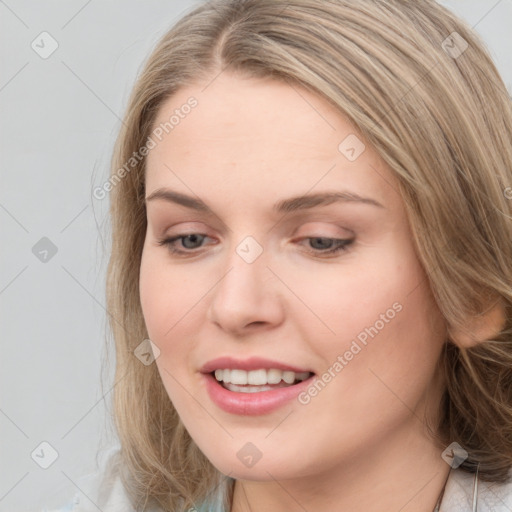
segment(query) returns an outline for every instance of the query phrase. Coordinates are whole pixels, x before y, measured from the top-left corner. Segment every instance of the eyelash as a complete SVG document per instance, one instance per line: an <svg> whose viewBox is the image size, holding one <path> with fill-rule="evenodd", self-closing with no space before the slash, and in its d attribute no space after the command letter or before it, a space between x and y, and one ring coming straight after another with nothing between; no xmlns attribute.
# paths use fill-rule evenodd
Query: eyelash
<svg viewBox="0 0 512 512"><path fill-rule="evenodd" d="M325 237L305 237L300 240L313 240L317 239L324 240L331 240L335 243L335 247L325 250L308 250L309 253L322 257L336 255L336 254L348 251L355 239L340 239ZM178 240L182 240L187 237L197 235L204 237L208 236L200 233L190 233L186 234L162 239L158 241L158 246L167 246L171 253L178 256L193 255L198 251L176 249L175 244Z"/></svg>

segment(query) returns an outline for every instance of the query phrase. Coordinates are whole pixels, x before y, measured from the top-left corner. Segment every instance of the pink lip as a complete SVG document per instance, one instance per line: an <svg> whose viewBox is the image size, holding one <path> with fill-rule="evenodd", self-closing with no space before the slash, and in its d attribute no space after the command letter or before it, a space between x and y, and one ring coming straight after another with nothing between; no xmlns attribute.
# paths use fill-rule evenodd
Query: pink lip
<svg viewBox="0 0 512 512"><path fill-rule="evenodd" d="M202 375L206 382L207 391L212 401L220 408L228 413L247 416L261 415L270 413L295 398L309 386L315 377L315 374L303 381L294 385L261 392L253 393L232 392L222 386L210 372ZM230 368L222 365L218 368ZM239 365L237 368L243 369ZM271 366L273 369L277 366Z"/></svg>
<svg viewBox="0 0 512 512"><path fill-rule="evenodd" d="M292 371L296 373L308 372L308 369L303 369L264 358L254 357L244 360L240 360L229 357L221 357L206 363L200 370L201 373L210 373L217 369L239 369L247 371L262 369L279 369L285 371Z"/></svg>

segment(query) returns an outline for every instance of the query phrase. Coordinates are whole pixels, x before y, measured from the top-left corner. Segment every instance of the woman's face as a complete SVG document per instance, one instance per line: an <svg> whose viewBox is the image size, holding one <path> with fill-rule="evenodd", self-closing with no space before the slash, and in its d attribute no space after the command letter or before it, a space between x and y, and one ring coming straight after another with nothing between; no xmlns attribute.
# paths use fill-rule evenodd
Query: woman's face
<svg viewBox="0 0 512 512"><path fill-rule="evenodd" d="M237 479L264 480L319 475L355 461L369 461L388 450L429 444L421 422L425 411L432 415L442 388L435 369L445 337L445 324L430 294L427 277L418 261L397 183L390 170L348 122L323 99L301 88L270 80L243 79L224 72L211 82L183 88L161 107L155 127L168 123L155 134L147 162L146 189L148 224L140 272L140 296L149 336L160 352L156 364L169 396L193 440L219 470ZM169 246L159 242L176 238Z"/></svg>

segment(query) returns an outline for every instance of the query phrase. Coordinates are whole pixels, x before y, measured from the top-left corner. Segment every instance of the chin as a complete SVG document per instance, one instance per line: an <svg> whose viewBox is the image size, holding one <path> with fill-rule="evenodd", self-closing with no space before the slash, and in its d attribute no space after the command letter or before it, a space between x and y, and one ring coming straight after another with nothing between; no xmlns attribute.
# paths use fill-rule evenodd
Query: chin
<svg viewBox="0 0 512 512"><path fill-rule="evenodd" d="M262 459L251 467L246 467L243 463L234 464L229 461L223 460L221 461L211 461L217 470L226 476L228 476L237 480L260 481L271 481L291 478L295 475L290 475L289 470L283 469L282 465L274 464L264 464Z"/></svg>

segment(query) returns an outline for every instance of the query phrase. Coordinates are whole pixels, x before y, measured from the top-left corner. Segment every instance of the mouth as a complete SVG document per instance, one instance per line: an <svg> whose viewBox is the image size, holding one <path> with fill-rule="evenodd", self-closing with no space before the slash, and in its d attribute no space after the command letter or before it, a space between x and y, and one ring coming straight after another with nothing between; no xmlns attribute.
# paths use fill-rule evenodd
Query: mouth
<svg viewBox="0 0 512 512"><path fill-rule="evenodd" d="M307 368L298 366L283 362L255 356L245 359L234 358L230 356L223 356L210 361L203 365L200 370L203 376L206 391L211 401L218 407L224 411L235 415L249 416L270 414L286 404L291 402L311 385L316 377L314 373Z"/></svg>
<svg viewBox="0 0 512 512"><path fill-rule="evenodd" d="M252 368L246 370L234 367L228 368L210 366L209 371L202 372L207 393L211 401L222 410L233 415L244 416L267 415L292 402L312 384L315 378L315 374L309 371L292 371L289 366L287 369L271 368L259 368L251 363Z"/></svg>
<svg viewBox="0 0 512 512"><path fill-rule="evenodd" d="M274 368L266 369L262 368L248 371L241 369L217 369L209 373L223 388L235 393L259 393L276 389L294 386L308 379L314 375L312 372L296 372Z"/></svg>

